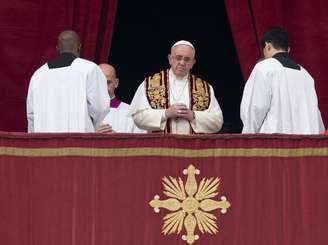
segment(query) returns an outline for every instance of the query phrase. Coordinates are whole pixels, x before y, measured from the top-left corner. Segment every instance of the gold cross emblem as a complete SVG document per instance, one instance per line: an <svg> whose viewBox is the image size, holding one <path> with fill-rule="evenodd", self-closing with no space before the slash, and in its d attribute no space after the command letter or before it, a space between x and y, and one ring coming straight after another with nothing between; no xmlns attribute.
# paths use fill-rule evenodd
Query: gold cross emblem
<svg viewBox="0 0 328 245"><path fill-rule="evenodd" d="M195 240L199 240L199 235L195 234L196 225L202 234L207 233L214 234L218 232L218 228L216 222L217 219L215 215L209 212L220 208L222 214L226 213L228 208L231 206L226 197L222 196L220 201L211 199L218 195L217 189L218 189L220 182L219 177L207 179L203 178L200 182L198 187L195 175L201 172L192 165L189 165L188 169L183 170L183 174L188 176L185 185L180 177L177 179L170 176L169 178L163 177L164 195L170 198L162 201L157 194L149 203L156 213L160 212L160 208L164 208L172 212L164 216L164 224L162 228L162 233L165 235L169 235L175 233L180 234L184 225L187 234L181 236L188 244L193 244Z"/></svg>

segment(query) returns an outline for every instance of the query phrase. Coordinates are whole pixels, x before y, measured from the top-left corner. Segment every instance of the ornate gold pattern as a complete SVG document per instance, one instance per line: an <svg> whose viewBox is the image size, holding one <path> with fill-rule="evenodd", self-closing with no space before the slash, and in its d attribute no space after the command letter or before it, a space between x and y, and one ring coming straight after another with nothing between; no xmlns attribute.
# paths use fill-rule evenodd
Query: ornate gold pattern
<svg viewBox="0 0 328 245"><path fill-rule="evenodd" d="M162 109L166 108L166 89L167 89L164 83L165 82L161 83L161 78L162 80L160 73L157 73L151 77L148 78L148 87L146 88L146 92L149 100L150 106L154 109Z"/></svg>
<svg viewBox="0 0 328 245"><path fill-rule="evenodd" d="M149 202L150 206L153 207L155 212L159 212L161 207L173 212L164 216L164 224L162 228L162 232L165 236L174 233L179 234L184 227L186 231L186 234L181 237L189 244L193 244L195 240L199 240L199 235L195 235L195 230L197 226L201 233L207 233L214 234L218 232L218 228L216 223L217 217L209 212L217 209L221 209L221 213L226 213L227 209L232 205L222 196L220 201L213 200L218 194L217 190L221 181L218 177L207 179L203 178L198 186L195 175L199 174L199 170L195 169L194 165L189 165L188 169L185 169L183 173L188 175L185 185L180 177L177 179L170 176L169 178L165 177L163 178L164 194L170 199L160 200L159 196L155 196L154 199Z"/></svg>
<svg viewBox="0 0 328 245"><path fill-rule="evenodd" d="M154 74L146 79L146 92L147 96L150 106L154 109L166 109L167 103L168 98L166 98L168 90L168 71L164 70L159 73ZM210 95L209 86L207 82L193 75L190 75L189 80L190 85L193 80L193 84L191 93L192 99L192 103L191 107L193 111L202 111L208 109L210 102Z"/></svg>
<svg viewBox="0 0 328 245"><path fill-rule="evenodd" d="M192 110L195 111L201 111L206 110L209 106L210 101L209 98L210 95L209 94L207 83L199 78L196 78L192 93L194 103L192 106Z"/></svg>

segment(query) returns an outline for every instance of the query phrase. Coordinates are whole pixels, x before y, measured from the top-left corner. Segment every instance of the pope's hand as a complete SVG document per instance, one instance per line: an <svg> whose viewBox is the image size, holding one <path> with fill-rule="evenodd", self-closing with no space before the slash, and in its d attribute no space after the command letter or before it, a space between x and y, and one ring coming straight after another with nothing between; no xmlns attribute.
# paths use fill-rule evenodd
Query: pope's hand
<svg viewBox="0 0 328 245"><path fill-rule="evenodd" d="M185 104L181 103L177 103L172 105L167 109L166 108L165 114L166 118L177 119L179 118L191 121L193 120L193 111L190 110Z"/></svg>

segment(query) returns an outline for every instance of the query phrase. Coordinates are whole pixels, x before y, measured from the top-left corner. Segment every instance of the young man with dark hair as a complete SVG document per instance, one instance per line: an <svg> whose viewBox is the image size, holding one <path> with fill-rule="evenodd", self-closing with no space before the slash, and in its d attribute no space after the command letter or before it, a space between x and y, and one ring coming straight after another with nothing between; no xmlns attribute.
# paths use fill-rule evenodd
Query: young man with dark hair
<svg viewBox="0 0 328 245"><path fill-rule="evenodd" d="M324 131L324 127L319 109L318 104L314 81L310 74L301 66L292 60L289 55L289 45L288 34L282 27L271 27L264 34L262 40L262 44L264 60L256 64L245 86L240 111L242 120L244 125L242 133L280 133L303 134L317 134Z"/></svg>

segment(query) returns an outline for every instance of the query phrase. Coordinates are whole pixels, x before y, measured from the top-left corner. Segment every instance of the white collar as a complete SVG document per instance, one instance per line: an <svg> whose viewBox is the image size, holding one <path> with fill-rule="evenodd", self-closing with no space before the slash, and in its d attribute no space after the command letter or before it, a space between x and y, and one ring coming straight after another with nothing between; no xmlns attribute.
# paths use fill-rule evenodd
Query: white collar
<svg viewBox="0 0 328 245"><path fill-rule="evenodd" d="M188 75L190 74L185 75L182 79L177 78L177 76L173 73L172 68L170 68L169 73L169 77L172 79L169 79L175 81L179 82L183 81L184 83L187 79L188 81Z"/></svg>

